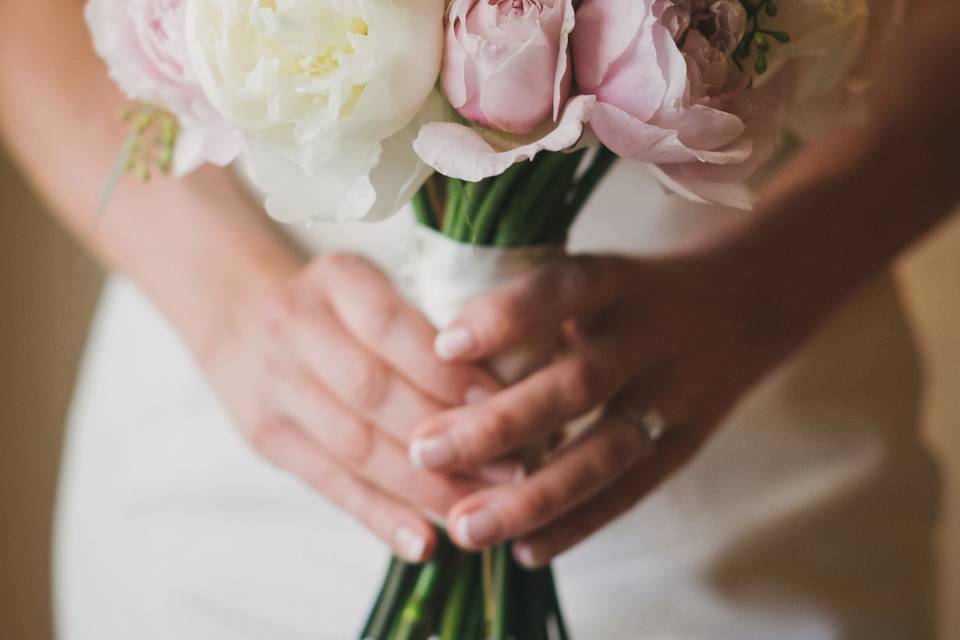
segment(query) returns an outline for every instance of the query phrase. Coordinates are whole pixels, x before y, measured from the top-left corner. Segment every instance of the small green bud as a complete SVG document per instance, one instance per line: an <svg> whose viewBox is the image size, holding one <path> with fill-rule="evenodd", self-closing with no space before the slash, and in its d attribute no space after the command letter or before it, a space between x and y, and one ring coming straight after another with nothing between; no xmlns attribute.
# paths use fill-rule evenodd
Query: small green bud
<svg viewBox="0 0 960 640"><path fill-rule="evenodd" d="M768 0L764 8L767 15L771 17L775 17L778 13L778 7L774 0Z"/></svg>
<svg viewBox="0 0 960 640"><path fill-rule="evenodd" d="M781 44L786 44L790 42L791 38L789 34L785 32L781 31L769 31L768 34Z"/></svg>
<svg viewBox="0 0 960 640"><path fill-rule="evenodd" d="M766 72L768 68L768 63L765 51L760 50L762 51L758 51L757 57L755 63L755 70L758 75L761 75Z"/></svg>

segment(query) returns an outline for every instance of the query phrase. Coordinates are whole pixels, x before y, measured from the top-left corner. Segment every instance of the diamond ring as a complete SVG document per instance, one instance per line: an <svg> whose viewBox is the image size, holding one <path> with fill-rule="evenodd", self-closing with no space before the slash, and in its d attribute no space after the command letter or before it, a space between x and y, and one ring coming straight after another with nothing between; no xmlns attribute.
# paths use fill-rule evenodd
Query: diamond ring
<svg viewBox="0 0 960 640"><path fill-rule="evenodd" d="M607 408L635 427L641 434L648 448L652 448L665 434L670 427L659 410L652 408L646 411L641 411L621 403L616 403Z"/></svg>

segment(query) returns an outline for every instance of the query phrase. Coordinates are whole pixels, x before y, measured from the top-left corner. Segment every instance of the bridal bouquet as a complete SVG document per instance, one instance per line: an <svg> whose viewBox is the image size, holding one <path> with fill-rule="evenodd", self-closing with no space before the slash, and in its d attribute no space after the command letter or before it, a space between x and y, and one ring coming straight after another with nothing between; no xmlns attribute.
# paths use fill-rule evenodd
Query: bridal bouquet
<svg viewBox="0 0 960 640"><path fill-rule="evenodd" d="M560 257L572 223L617 157L645 164L666 189L693 200L746 209L753 197L745 182L775 151L790 103L837 86L856 62L866 28L865 0L215 0L89 0L86 13L96 47L114 79L132 101L129 137L113 178L130 169L145 178L158 171L184 175L205 162L224 166L242 157L272 216L286 222L380 220L411 203L418 223L413 255L414 299L438 327L452 320L466 301L543 262ZM522 569L506 544L483 554L466 553L445 541L431 562L415 566L395 558L361 637L378 639L567 638L551 570ZM489 364L507 384L546 364L556 344L547 336Z"/></svg>

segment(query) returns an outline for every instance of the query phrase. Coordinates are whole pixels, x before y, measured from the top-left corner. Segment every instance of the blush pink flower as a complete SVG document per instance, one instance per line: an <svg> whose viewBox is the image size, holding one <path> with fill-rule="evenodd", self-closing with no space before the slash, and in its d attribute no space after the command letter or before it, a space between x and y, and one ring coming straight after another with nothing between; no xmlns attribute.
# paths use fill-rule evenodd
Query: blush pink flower
<svg viewBox="0 0 960 640"><path fill-rule="evenodd" d="M572 0L452 0L448 14L445 56L442 78L445 95L455 109L474 126L466 126L451 122L433 122L424 127L415 143L415 150L426 163L444 175L474 181L500 174L517 161L534 158L542 150L558 151L570 148L580 140L594 100L591 96L570 98L572 77L569 61L569 39L576 21Z"/></svg>
<svg viewBox="0 0 960 640"><path fill-rule="evenodd" d="M620 156L656 166L654 172L666 186L692 199L743 208L751 206L752 194L741 182L774 153L784 106L779 82L771 82L761 91L746 88L751 77L734 63L732 55L746 28L746 14L739 0L584 0L577 12L577 27L571 36L578 89L598 99L589 123L598 138Z"/></svg>
<svg viewBox="0 0 960 640"><path fill-rule="evenodd" d="M190 64L186 43L186 0L89 0L85 14L98 54L106 61L112 78L129 99L155 104L171 111L178 118L180 133L175 152L173 168L176 175L183 176L206 162L223 167L237 158L244 146L244 135L226 120L207 100Z"/></svg>
<svg viewBox="0 0 960 640"><path fill-rule="evenodd" d="M453 107L470 121L508 133L525 134L549 118L556 118L559 105L565 102L570 93L571 73L566 61L568 31L564 31L564 19L573 17L572 6L562 0L454 0L450 8L450 17L446 37L445 58L442 75L444 90Z"/></svg>

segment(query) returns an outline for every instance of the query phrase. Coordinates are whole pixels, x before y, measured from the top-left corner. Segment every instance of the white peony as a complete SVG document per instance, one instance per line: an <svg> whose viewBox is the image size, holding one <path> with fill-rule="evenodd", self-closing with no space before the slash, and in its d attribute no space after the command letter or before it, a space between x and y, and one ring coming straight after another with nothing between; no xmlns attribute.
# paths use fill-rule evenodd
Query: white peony
<svg viewBox="0 0 960 640"><path fill-rule="evenodd" d="M188 0L187 44L192 65L210 102L253 139L247 159L252 179L266 195L266 207L273 217L286 221L342 221L387 217L407 202L429 173L414 154L411 143L427 110L443 109L432 98L441 63L443 0Z"/></svg>

